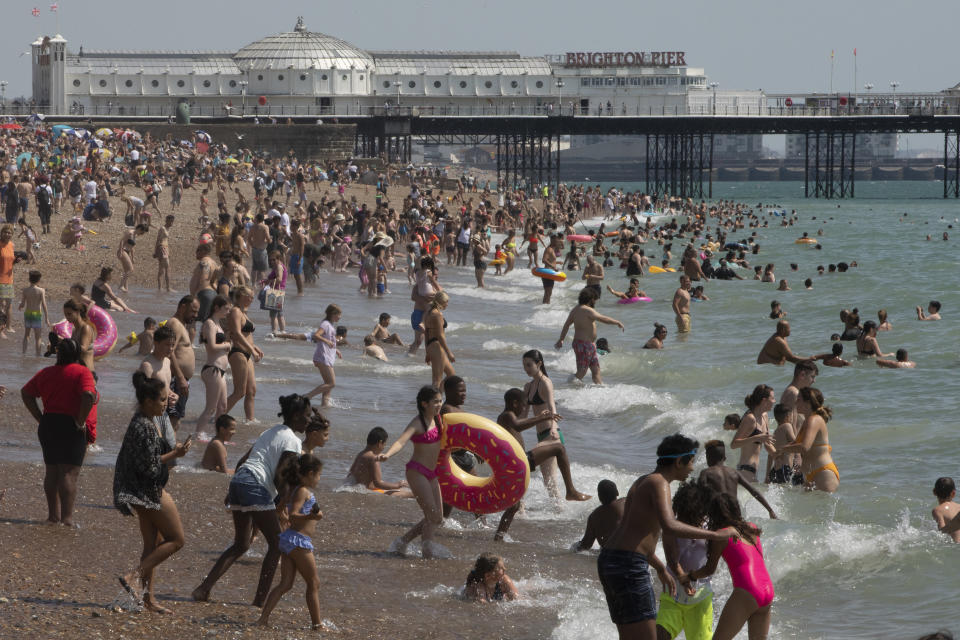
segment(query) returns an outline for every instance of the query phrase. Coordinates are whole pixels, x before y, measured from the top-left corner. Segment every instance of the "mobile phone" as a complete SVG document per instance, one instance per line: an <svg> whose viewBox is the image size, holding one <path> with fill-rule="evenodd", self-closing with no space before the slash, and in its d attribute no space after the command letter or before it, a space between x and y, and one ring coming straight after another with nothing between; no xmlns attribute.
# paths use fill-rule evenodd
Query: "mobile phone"
<svg viewBox="0 0 960 640"><path fill-rule="evenodd" d="M184 446L188 445L191 442L193 438L193 434L188 434L183 443Z"/></svg>

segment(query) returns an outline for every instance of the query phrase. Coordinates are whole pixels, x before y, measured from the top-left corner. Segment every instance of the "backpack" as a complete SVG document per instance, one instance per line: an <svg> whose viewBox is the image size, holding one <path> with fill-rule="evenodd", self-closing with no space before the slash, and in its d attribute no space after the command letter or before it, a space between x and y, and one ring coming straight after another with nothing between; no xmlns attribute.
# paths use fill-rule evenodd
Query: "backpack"
<svg viewBox="0 0 960 640"><path fill-rule="evenodd" d="M72 197L76 197L82 194L82 188L78 181L75 181L70 184L68 191L68 195Z"/></svg>
<svg viewBox="0 0 960 640"><path fill-rule="evenodd" d="M50 206L50 193L45 185L38 190L37 197L38 205L43 208L46 208Z"/></svg>

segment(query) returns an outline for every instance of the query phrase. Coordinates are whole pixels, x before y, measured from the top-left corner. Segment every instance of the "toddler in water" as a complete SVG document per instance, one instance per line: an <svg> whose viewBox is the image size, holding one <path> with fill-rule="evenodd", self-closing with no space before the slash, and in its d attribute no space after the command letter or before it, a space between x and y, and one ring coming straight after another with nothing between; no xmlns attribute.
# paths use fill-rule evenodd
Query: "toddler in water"
<svg viewBox="0 0 960 640"><path fill-rule="evenodd" d="M714 574L721 556L726 563L732 579L733 590L722 611L713 636L714 640L732 640L747 623L752 637L767 637L770 624L770 609L774 596L774 588L765 564L760 539L761 529L744 520L737 500L726 494L716 494L710 501L707 511L709 529L715 531L725 527L733 527L742 537L709 542L706 565L687 574L681 581L684 586Z"/></svg>
<svg viewBox="0 0 960 640"><path fill-rule="evenodd" d="M323 462L312 454L303 454L281 471L286 488L287 514L291 525L279 535L279 546L281 553L281 578L277 586L272 589L268 596L257 624L267 627L270 614L284 594L292 588L298 572L306 583L306 599L313 630L321 629L319 593L319 578L313 552L312 535L316 521L321 519L322 515L311 488L316 486L323 467Z"/></svg>
<svg viewBox="0 0 960 640"><path fill-rule="evenodd" d="M955 481L949 477L942 477L937 479L933 491L938 500L938 505L932 511L932 515L937 525L938 530L950 536L954 542L960 542L960 521L957 517L960 512L960 504L953 501L956 495Z"/></svg>
<svg viewBox="0 0 960 640"><path fill-rule="evenodd" d="M128 336L126 344L119 349L117 353L121 353L135 344L139 344L137 355L149 355L153 349L153 339L154 333L158 327L156 320L151 317L146 317L143 324L144 328L140 334L133 332Z"/></svg>
<svg viewBox="0 0 960 640"><path fill-rule="evenodd" d="M233 475L233 470L228 467L226 443L230 441L236 432L236 420L228 414L223 414L216 419L215 426L215 435L207 445L202 458L201 467L207 470L220 472L229 475Z"/></svg>
<svg viewBox="0 0 960 640"><path fill-rule="evenodd" d="M506 600L514 600L520 596L512 580L505 572L505 567L502 559L498 556L487 553L480 555L476 561L474 569L468 574L463 594L466 599L481 602L496 602Z"/></svg>

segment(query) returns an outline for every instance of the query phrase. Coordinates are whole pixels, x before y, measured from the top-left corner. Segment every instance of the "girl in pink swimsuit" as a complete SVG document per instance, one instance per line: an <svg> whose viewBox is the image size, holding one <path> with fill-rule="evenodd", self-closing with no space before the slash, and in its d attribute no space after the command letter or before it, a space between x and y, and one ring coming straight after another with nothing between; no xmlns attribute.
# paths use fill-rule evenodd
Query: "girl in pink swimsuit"
<svg viewBox="0 0 960 640"><path fill-rule="evenodd" d="M449 551L433 541L434 531L443 521L443 505L437 475L435 470L441 448L441 431L442 425L439 415L442 404L442 395L434 386L423 386L418 393L416 400L418 414L388 450L379 456L379 461L385 461L401 450L408 440L414 443L413 456L406 466L406 479L424 514L424 518L408 531L391 543L389 551L403 555L410 542L419 535L422 539L422 554L424 558L449 557Z"/></svg>
<svg viewBox="0 0 960 640"><path fill-rule="evenodd" d="M774 589L764 561L760 538L761 530L753 524L743 520L737 499L725 494L716 494L710 502L707 515L710 529L717 530L727 527L733 527L741 534L742 538L709 543L707 565L688 574L691 580L701 579L714 574L721 556L727 564L733 583L733 592L725 604L713 636L713 640L732 640L747 623L750 640L766 638L770 628L770 607L774 597Z"/></svg>

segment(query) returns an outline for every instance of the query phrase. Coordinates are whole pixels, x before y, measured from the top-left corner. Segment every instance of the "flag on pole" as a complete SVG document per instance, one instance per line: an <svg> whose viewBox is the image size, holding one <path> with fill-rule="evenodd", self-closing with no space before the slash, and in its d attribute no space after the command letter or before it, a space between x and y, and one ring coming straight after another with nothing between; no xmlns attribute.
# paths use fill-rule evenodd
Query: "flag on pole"
<svg viewBox="0 0 960 640"><path fill-rule="evenodd" d="M38 8L34 7L31 12L34 17L39 17L40 13L40 11Z"/></svg>
<svg viewBox="0 0 960 640"><path fill-rule="evenodd" d="M857 50L855 47L853 50L853 55L856 56L857 54Z"/></svg>
<svg viewBox="0 0 960 640"><path fill-rule="evenodd" d="M55 3L50 5L50 11L53 12L57 12L58 10L58 4Z"/></svg>
<svg viewBox="0 0 960 640"><path fill-rule="evenodd" d="M835 50L831 50L831 59L833 59L835 55Z"/></svg>

